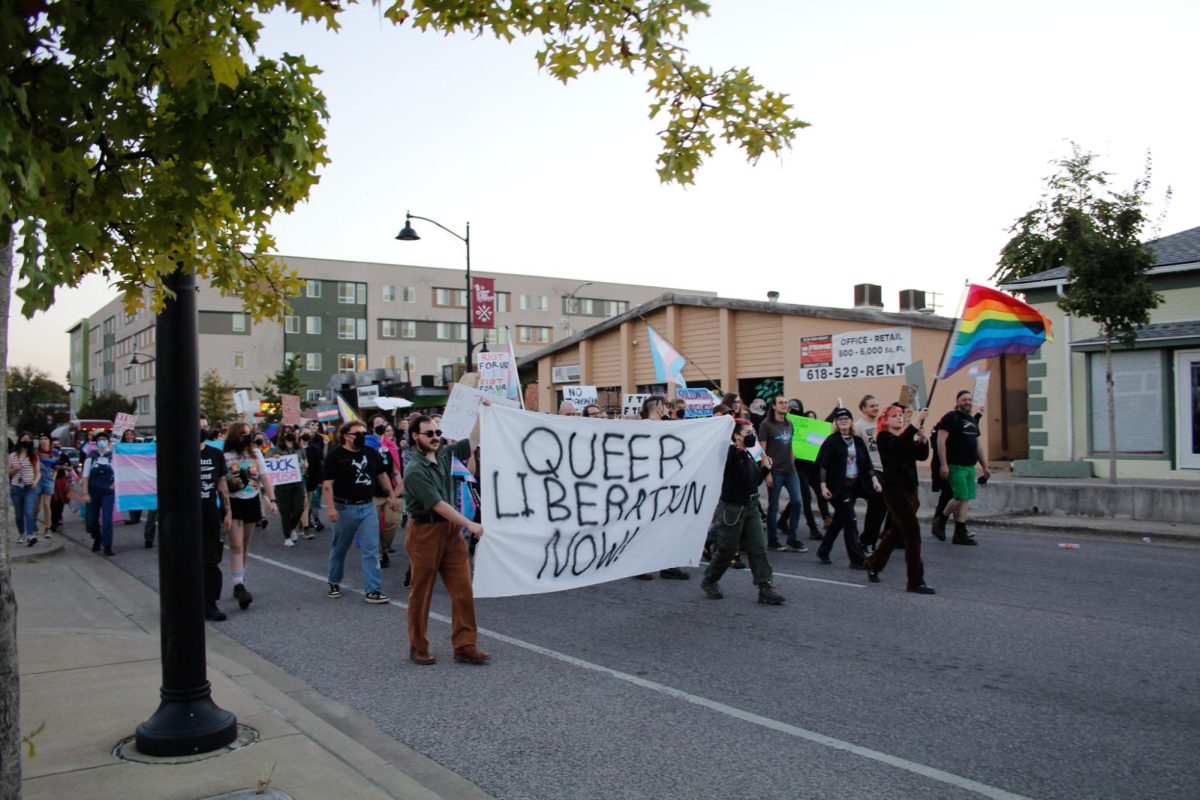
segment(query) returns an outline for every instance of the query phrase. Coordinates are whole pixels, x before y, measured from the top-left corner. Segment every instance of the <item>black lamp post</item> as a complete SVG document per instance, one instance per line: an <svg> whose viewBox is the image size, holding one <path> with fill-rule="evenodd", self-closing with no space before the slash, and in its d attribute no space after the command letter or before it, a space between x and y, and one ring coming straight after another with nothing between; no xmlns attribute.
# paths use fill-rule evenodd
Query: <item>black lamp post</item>
<svg viewBox="0 0 1200 800"><path fill-rule="evenodd" d="M472 320L471 316L472 292L470 265L470 231L469 220L466 224L466 236L460 235L434 220L406 212L406 224L395 238L401 241L415 241L421 238L411 226L411 219L417 219L431 223L454 236L464 243L466 248L466 372L472 372Z"/></svg>
<svg viewBox="0 0 1200 800"><path fill-rule="evenodd" d="M172 410L157 428L158 492L160 623L162 678L159 707L149 719L136 728L136 750L146 755L168 757L210 752L233 742L237 735L236 716L214 704L206 674L206 658L198 428L199 410L198 346L195 277L181 265L164 279L170 295L156 321L159 360L155 392L156 408ZM139 363L137 354L130 363Z"/></svg>

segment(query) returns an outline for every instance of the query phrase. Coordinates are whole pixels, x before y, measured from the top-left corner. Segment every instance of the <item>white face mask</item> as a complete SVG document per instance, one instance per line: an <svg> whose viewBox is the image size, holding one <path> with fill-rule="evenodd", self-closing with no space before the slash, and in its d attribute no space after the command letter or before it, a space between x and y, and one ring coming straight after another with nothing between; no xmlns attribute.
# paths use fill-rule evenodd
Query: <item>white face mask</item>
<svg viewBox="0 0 1200 800"><path fill-rule="evenodd" d="M97 448L101 453L106 452L109 446L109 441L101 440L96 443Z"/></svg>

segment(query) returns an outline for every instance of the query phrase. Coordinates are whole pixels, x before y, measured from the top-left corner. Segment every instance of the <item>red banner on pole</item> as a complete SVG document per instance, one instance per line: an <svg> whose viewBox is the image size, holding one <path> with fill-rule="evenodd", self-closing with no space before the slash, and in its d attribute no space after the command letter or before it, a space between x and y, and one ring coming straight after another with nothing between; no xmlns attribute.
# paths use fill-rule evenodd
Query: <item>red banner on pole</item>
<svg viewBox="0 0 1200 800"><path fill-rule="evenodd" d="M471 315L473 327L481 329L493 329L495 325L495 305L494 278L472 277L471 292Z"/></svg>

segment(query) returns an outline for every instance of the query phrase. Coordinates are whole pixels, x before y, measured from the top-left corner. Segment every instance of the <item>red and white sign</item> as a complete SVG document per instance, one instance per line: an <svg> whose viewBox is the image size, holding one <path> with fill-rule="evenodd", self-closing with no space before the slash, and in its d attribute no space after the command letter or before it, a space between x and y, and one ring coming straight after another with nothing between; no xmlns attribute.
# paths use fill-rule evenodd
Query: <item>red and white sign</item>
<svg viewBox="0 0 1200 800"><path fill-rule="evenodd" d="M495 315L496 309L494 285L496 281L492 278L472 277L471 292L471 315L473 327L483 329L493 329L495 325Z"/></svg>

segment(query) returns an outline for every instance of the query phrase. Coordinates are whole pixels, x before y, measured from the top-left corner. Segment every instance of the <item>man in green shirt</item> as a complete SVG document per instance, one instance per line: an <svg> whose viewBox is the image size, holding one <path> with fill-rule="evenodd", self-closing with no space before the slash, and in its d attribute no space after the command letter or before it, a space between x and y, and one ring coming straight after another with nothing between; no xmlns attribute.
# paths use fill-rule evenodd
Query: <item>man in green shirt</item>
<svg viewBox="0 0 1200 800"><path fill-rule="evenodd" d="M405 470L405 490L406 510L410 519L405 544L411 567L411 586L408 607L408 624L410 643L410 660L420 665L433 665L437 660L430 654L427 636L428 615L436 577L440 572L451 599L452 639L455 662L483 665L491 656L476 649L477 631L467 545L459 530L464 528L477 540L483 533L482 526L458 513L453 503L452 459L456 457L465 464L471 456L473 447L470 438L448 445L442 445L442 432L430 417L422 416L410 422L409 439L416 453Z"/></svg>

